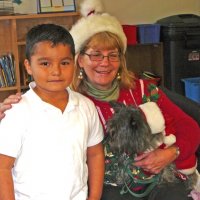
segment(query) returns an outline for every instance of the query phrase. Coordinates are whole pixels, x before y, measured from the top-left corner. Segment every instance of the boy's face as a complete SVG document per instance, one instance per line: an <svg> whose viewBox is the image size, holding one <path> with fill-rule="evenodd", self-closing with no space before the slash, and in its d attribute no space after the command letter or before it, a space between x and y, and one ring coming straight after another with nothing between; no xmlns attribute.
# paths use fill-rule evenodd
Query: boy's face
<svg viewBox="0 0 200 200"><path fill-rule="evenodd" d="M25 60L24 63L28 74L32 75L36 84L36 89L41 93L43 93L56 92L56 93L65 91L66 87L67 87L71 84L73 76L74 68L74 60L73 56L71 52L70 46L61 44L54 46L51 45L51 42L45 41L43 42L39 42L39 43L35 45L34 53L31 57L31 61Z"/></svg>

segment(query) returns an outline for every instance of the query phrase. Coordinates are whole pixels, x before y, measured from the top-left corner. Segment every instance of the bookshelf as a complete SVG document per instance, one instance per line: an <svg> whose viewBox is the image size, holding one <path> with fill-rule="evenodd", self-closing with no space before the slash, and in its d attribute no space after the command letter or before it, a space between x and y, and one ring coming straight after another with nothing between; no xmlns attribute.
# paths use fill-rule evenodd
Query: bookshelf
<svg viewBox="0 0 200 200"><path fill-rule="evenodd" d="M141 75L143 71L148 71L155 74L160 77L161 77L161 85L165 84L164 83L164 65L163 48L163 44L161 43L157 43L153 44L144 44L128 45L126 53L126 56L127 66L129 70L134 72L137 75Z"/></svg>
<svg viewBox="0 0 200 200"><path fill-rule="evenodd" d="M5 55L9 53L13 54L15 61L15 69L16 83L14 86L6 87L0 87L0 102L4 100L4 98L11 94L22 91L28 88L28 76L26 73L23 63L25 56L25 37L28 30L32 27L38 24L47 23L55 23L65 27L65 28L70 29L71 27L79 17L79 12L64 12L62 13L58 13L38 14L16 15L4 16L0 16L0 56Z"/></svg>
<svg viewBox="0 0 200 200"><path fill-rule="evenodd" d="M62 13L34 14L4 16L0 16L0 57L5 54L12 53L15 59L15 65L16 85L9 87L0 87L0 102L2 102L8 95L28 89L28 76L26 73L23 63L25 56L25 36L28 30L35 25L43 23L55 23L63 26L68 29L76 22L79 17L79 12L64 12ZM128 69L133 71L137 74L141 74L142 71L150 71L158 75L163 78L163 46L161 42L157 44L139 44L128 46L126 56ZM161 83L163 85L163 79Z"/></svg>

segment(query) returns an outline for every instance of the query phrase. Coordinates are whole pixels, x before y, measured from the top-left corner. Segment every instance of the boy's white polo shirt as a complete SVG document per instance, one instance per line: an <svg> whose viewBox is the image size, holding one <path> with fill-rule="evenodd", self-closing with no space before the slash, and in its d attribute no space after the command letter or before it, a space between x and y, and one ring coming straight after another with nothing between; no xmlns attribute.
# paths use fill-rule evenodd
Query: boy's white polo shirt
<svg viewBox="0 0 200 200"><path fill-rule="evenodd" d="M67 89L69 93L69 99L67 107L63 113L60 110L49 104L44 102L31 90L24 94L19 104L13 105L12 109L7 111L5 119L3 119L0 125L0 153L17 158L13 170L13 175L15 186L16 196L16 200L73 200L85 200L87 196L87 187L88 171L86 163L86 155L87 147L95 145L101 142L103 138L103 132L95 106L89 99L80 94Z"/></svg>

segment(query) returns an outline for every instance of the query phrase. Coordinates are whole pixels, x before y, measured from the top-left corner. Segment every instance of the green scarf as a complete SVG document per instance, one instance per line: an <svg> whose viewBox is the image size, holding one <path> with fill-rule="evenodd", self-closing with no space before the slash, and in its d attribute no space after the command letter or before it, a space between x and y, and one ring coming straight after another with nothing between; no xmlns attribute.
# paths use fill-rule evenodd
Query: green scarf
<svg viewBox="0 0 200 200"><path fill-rule="evenodd" d="M84 81L85 86L86 84L87 89L86 93L91 96L95 98L96 99L103 101L108 101L117 100L119 96L119 84L117 80L114 81L111 88L107 90L103 90L95 88L92 84L85 80Z"/></svg>

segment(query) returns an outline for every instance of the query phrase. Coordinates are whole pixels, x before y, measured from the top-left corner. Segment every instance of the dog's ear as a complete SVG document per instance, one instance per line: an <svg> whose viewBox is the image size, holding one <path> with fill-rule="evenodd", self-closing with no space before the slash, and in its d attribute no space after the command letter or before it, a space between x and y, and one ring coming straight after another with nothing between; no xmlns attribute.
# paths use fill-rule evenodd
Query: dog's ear
<svg viewBox="0 0 200 200"><path fill-rule="evenodd" d="M114 110L116 114L117 113L123 108L126 107L123 103L121 103L114 101L110 101L109 103Z"/></svg>

